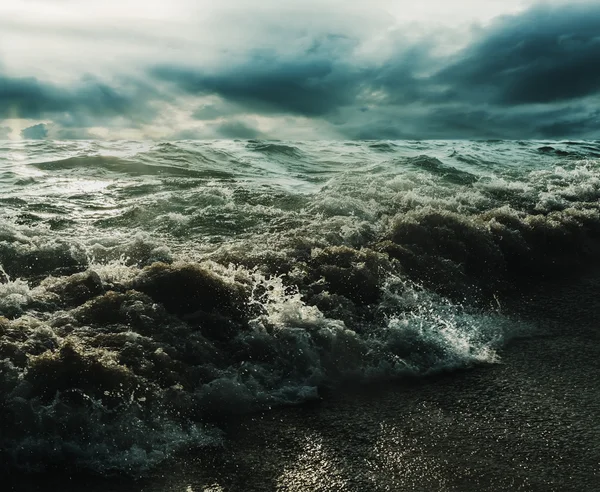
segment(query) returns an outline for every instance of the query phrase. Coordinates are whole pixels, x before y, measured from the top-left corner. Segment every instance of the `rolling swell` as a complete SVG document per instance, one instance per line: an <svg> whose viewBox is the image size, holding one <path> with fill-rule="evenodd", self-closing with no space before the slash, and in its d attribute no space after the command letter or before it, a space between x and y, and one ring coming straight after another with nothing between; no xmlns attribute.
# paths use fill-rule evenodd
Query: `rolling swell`
<svg viewBox="0 0 600 492"><path fill-rule="evenodd" d="M439 159L430 157L426 155L420 155L406 160L409 164L428 171L434 174L439 175L449 182L462 185L467 185L472 184L478 180L478 177L468 172L462 171L451 166L443 164Z"/></svg>
<svg viewBox="0 0 600 492"><path fill-rule="evenodd" d="M121 206L112 220L73 215L75 233L19 223L15 216L3 214L0 226L0 462L5 469L77 468L139 474L182 449L221 444L220 422L229 415L318 399L324 388L379 379L410 378L498 361L497 351L514 335L529 329L502 309L503 299L539 282L574 275L597 261L600 245L600 174L597 161L549 162L532 170L492 173L484 164L479 172L443 162L449 150L438 144L423 158L422 148L406 150L401 142L384 152L358 143L359 156L350 156L319 190L301 195L281 186L203 177L173 191L169 177L129 190L130 181L146 174L129 174L112 184L120 193L107 196ZM317 145L293 144L301 147L301 163L294 169L294 157L286 154L287 164L298 174L323 151ZM139 162L158 152L163 160L182 149L164 146L134 153ZM86 166L82 160L43 169L53 175ZM248 155L244 142L224 150L240 162ZM9 210L19 211L33 204L27 199L5 203ZM540 159L536 144L528 147L532 159ZM120 158L109 166L128 166L129 160ZM282 168L273 166L272 176L280 177ZM486 160L494 150L483 148ZM269 172L270 160L259 171Z"/></svg>
<svg viewBox="0 0 600 492"><path fill-rule="evenodd" d="M250 150L267 154L272 154L276 155L279 154L287 156L296 157L300 156L302 154L300 150L296 147L292 145L288 145L275 143L271 143L258 141L249 141L246 147Z"/></svg>
<svg viewBox="0 0 600 492"><path fill-rule="evenodd" d="M60 160L34 163L34 166L41 170L46 171L78 170L92 172L99 170L104 170L134 176L147 176L162 175L180 177L196 178L217 177L221 178L226 177L231 177L230 173L213 169L207 170L189 169L183 166L179 166L172 163L169 165L162 165L154 163L146 163L139 160L129 159L125 159L113 156L93 156L73 157ZM176 162L177 158L172 160Z"/></svg>

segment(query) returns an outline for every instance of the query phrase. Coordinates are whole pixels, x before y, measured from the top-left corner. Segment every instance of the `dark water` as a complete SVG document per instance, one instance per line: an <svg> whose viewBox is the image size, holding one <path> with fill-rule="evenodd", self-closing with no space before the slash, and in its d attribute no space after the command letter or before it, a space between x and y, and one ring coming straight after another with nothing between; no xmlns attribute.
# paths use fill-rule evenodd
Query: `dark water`
<svg viewBox="0 0 600 492"><path fill-rule="evenodd" d="M157 143L35 142L3 143L0 149L0 315L0 468L15 491L45 486L89 488L93 476L99 490L443 490L595 490L600 460L596 259L600 250L600 145L596 142L251 142Z"/></svg>

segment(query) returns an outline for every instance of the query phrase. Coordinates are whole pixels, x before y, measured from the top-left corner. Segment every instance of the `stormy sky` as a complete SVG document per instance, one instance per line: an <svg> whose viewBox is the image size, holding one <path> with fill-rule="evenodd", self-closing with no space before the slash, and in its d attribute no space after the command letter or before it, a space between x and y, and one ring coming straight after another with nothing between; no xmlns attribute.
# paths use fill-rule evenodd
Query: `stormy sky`
<svg viewBox="0 0 600 492"><path fill-rule="evenodd" d="M16 0L0 3L0 139L36 138L165 139L261 138L284 139L359 139L600 138L600 2L537 2L526 0L376 0L370 1L190 0Z"/></svg>

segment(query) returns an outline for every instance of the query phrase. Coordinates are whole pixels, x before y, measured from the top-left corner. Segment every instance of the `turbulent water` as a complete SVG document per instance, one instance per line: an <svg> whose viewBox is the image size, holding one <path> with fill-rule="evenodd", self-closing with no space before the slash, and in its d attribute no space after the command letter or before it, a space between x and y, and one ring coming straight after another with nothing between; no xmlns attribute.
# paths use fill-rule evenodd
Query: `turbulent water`
<svg viewBox="0 0 600 492"><path fill-rule="evenodd" d="M531 285L576 275L596 262L600 251L600 142L301 142L233 141L163 143L159 142L0 142L0 468L36 471L67 468L140 474L183 449L219 445L222 441L221 423L229 416L317 399L335 386L401 378L415 379L438 372L497 362L504 343L534 327L520 321L503 307Z"/></svg>

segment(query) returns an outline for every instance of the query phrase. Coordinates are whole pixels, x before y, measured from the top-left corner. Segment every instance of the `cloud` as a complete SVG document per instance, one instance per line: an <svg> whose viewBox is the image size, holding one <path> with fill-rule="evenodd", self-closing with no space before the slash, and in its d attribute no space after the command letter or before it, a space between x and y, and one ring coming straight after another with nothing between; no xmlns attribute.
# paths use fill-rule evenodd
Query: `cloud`
<svg viewBox="0 0 600 492"><path fill-rule="evenodd" d="M26 128L21 131L22 138L27 139L33 139L37 140L42 139L46 139L48 136L48 129L46 124L41 123L41 124L34 125Z"/></svg>
<svg viewBox="0 0 600 492"><path fill-rule="evenodd" d="M238 120L220 121L211 122L200 127L188 128L183 129L168 136L168 139L175 140L229 139L261 139L266 137L262 132L242 121Z"/></svg>
<svg viewBox="0 0 600 492"><path fill-rule="evenodd" d="M440 72L434 80L451 87L448 96L466 98L508 106L551 103L571 100L598 93L600 89L600 5L579 5L555 7L541 6L532 9L519 16L506 17L500 20L478 41L466 49L459 60Z"/></svg>
<svg viewBox="0 0 600 492"><path fill-rule="evenodd" d="M96 122L118 117L126 116L132 120L152 118L156 114L146 102L150 91L140 83L129 81L121 87L112 86L91 76L83 76L79 83L71 86L59 86L41 81L34 77L13 77L0 74L0 118L20 118L39 119L56 117L75 120L79 123L85 124L84 119L88 118Z"/></svg>
<svg viewBox="0 0 600 492"><path fill-rule="evenodd" d="M6 126L0 126L0 140L5 140L9 139L12 130L10 127Z"/></svg>
<svg viewBox="0 0 600 492"><path fill-rule="evenodd" d="M567 106L561 105L553 106L549 105L540 107L497 108L492 106L480 107L476 105L440 108L430 111L427 123L430 130L433 134L442 138L450 134L452 138L472 138L473 134L480 138L508 139L541 138L593 137L600 122L598 111L590 110L583 105ZM596 102L593 107L597 106Z"/></svg>
<svg viewBox="0 0 600 492"><path fill-rule="evenodd" d="M564 111L560 114L553 115L549 118L541 118L537 124L536 129L540 136L546 138L577 137L585 136L591 138L597 138L600 125L600 111L596 110L588 111L584 109L580 109L569 112ZM600 101L596 101L593 107L597 107Z"/></svg>
<svg viewBox="0 0 600 492"><path fill-rule="evenodd" d="M138 128L139 134L173 138L331 138L563 138L594 138L599 127L600 79L600 4L539 5L522 12L502 17L482 26L460 33L424 26L396 26L390 18L364 10L351 12L341 4L318 12L289 7L282 16L275 3L268 8L252 9L247 5L234 12L223 11L204 19L204 37L190 38L190 30L182 29L181 43L155 53L131 48L120 29L118 37L129 57L139 53L138 74L109 72L102 75L81 75L77 80L57 82L0 71L0 117L54 122L48 136L59 138L90 138L90 128L108 128L117 133ZM447 39L454 40L461 49L444 49ZM161 36L175 37L173 24ZM137 25L134 40L146 39ZM110 28L100 29L108 37Z"/></svg>
<svg viewBox="0 0 600 492"><path fill-rule="evenodd" d="M49 131L49 137L54 139L63 140L90 140L97 139L98 136L90 132L87 128L57 127L53 126Z"/></svg>
<svg viewBox="0 0 600 492"><path fill-rule="evenodd" d="M447 57L433 57L430 45L422 43L388 60L371 80L365 82L378 96L381 102L368 105L364 114L347 118L345 122L336 122L349 138L465 138L597 138L600 121L600 63L600 30L600 5L578 4L567 6L537 6L523 13L498 19L487 28L480 31L474 41L461 51Z"/></svg>
<svg viewBox="0 0 600 492"><path fill-rule="evenodd" d="M216 128L217 132L222 138L231 139L257 139L264 138L264 135L258 130L249 126L242 122L238 121L230 121L220 125Z"/></svg>
<svg viewBox="0 0 600 492"><path fill-rule="evenodd" d="M229 105L221 102L219 103L209 103L199 106L191 115L192 119L203 121L208 120L212 120L225 117L239 112L241 108L233 108Z"/></svg>
<svg viewBox="0 0 600 492"><path fill-rule="evenodd" d="M449 56L434 55L436 48L433 37L410 43L396 30L388 31L383 37L388 57L361 58L356 55L364 41L357 37L320 35L301 51L281 53L276 49L246 52L241 63L223 64L222 69L169 65L158 65L151 70L151 75L188 95L218 95L225 105L237 107L240 113L289 114L325 120L349 138L502 138L590 136L598 122L598 114L586 108L584 98L593 98L600 93L600 38L597 28L600 23L600 5L537 6L521 14L501 18L479 32L474 41L461 51ZM207 119L218 117L218 108L213 106L197 111L196 118Z"/></svg>
<svg viewBox="0 0 600 492"><path fill-rule="evenodd" d="M245 54L243 62L239 64L210 70L200 67L161 65L153 68L149 73L155 78L169 83L186 93L201 96L216 95L229 102L241 105L248 110L266 113L283 113L317 117L328 113L343 105L353 104L359 94L361 82L369 77L360 68L351 63L350 54L357 41L343 36L328 35L323 38L316 38L300 52L280 54L276 49L251 50Z"/></svg>

